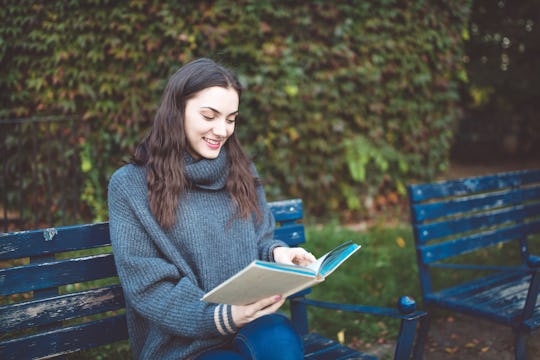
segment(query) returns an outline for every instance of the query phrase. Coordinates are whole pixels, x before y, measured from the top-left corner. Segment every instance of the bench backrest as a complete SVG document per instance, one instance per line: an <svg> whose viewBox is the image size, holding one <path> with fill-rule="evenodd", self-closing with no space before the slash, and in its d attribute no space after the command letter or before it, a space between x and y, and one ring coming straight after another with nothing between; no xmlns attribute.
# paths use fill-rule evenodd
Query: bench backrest
<svg viewBox="0 0 540 360"><path fill-rule="evenodd" d="M40 358L61 355L126 339L128 336L124 312L124 298L118 280L110 243L108 223L99 223L0 234L0 359ZM292 246L305 242L302 203L299 198L269 203L278 225L275 232L275 238L283 240Z"/></svg>
<svg viewBox="0 0 540 360"><path fill-rule="evenodd" d="M430 183L409 185L408 190L412 222L415 238L420 277L424 293L432 290L427 268L449 258L476 250L515 240L519 241L523 260L528 256L527 239L529 235L540 232L540 169L519 171Z"/></svg>

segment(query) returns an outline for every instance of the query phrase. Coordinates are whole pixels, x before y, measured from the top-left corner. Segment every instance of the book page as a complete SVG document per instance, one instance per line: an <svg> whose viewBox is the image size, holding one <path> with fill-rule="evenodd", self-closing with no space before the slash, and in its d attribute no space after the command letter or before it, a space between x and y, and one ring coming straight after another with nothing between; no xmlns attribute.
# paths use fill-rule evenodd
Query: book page
<svg viewBox="0 0 540 360"><path fill-rule="evenodd" d="M342 263L350 256L360 248L360 246L350 241L342 244L333 249L319 258L314 262L307 266L306 267L313 270L318 274L324 277L328 276L331 273Z"/></svg>
<svg viewBox="0 0 540 360"><path fill-rule="evenodd" d="M351 242L349 242L339 246L324 256L324 258L320 266L319 273L323 278L329 275L336 269L346 260L353 254L358 250L359 250L361 246Z"/></svg>
<svg viewBox="0 0 540 360"><path fill-rule="evenodd" d="M288 296L309 287L318 281L315 276L308 271L291 271L288 269L280 269L279 266L270 267L262 266L255 261L243 270L206 294L201 300L214 303L221 303L235 305L242 305L249 304L266 297L277 295Z"/></svg>

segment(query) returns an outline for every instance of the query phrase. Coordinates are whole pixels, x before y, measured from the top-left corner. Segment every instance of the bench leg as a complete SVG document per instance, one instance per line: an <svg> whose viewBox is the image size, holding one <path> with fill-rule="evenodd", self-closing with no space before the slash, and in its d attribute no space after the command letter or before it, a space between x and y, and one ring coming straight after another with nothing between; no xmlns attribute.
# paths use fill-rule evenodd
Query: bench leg
<svg viewBox="0 0 540 360"><path fill-rule="evenodd" d="M306 335L308 332L308 321L307 308L305 304L296 301L295 302L293 298L290 302L291 319L294 325L296 330L298 331L300 335Z"/></svg>
<svg viewBox="0 0 540 360"><path fill-rule="evenodd" d="M525 332L521 331L518 329L514 329L514 345L515 359L518 360L526 360L526 356L527 334Z"/></svg>
<svg viewBox="0 0 540 360"><path fill-rule="evenodd" d="M426 316L422 319L420 321L418 336L413 352L413 359L417 360L421 360L423 358L423 354L426 344L428 334L430 326L430 313L428 312Z"/></svg>

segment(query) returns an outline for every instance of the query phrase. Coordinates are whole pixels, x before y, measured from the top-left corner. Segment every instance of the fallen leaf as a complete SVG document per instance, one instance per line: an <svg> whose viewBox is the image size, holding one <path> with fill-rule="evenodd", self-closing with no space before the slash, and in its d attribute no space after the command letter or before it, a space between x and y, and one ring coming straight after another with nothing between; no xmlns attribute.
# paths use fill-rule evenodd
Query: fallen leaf
<svg viewBox="0 0 540 360"><path fill-rule="evenodd" d="M345 330L343 329L341 330L337 333L337 339L339 343L344 344L345 340Z"/></svg>

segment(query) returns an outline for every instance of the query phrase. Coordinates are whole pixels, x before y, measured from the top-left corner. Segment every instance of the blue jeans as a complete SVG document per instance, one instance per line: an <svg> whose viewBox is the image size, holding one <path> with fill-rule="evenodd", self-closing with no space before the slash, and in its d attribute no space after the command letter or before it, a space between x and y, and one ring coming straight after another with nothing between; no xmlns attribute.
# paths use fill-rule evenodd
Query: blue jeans
<svg viewBox="0 0 540 360"><path fill-rule="evenodd" d="M303 341L292 325L290 321L286 316L279 314L271 314L259 318L243 326L233 340L231 344L221 349L211 350L200 355L196 360L219 360L223 359L234 360L303 360Z"/></svg>

